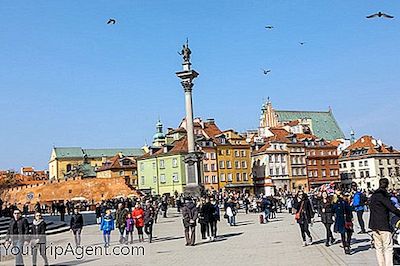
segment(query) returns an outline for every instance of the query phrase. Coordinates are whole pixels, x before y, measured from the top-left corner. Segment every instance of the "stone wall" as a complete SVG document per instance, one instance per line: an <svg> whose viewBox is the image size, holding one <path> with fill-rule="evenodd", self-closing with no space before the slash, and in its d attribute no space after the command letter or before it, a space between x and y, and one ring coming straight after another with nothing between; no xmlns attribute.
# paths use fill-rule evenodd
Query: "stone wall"
<svg viewBox="0 0 400 266"><path fill-rule="evenodd" d="M118 196L127 196L131 194L138 194L135 190L130 189L125 183L124 178L104 178L100 179L94 178L89 179L80 179L61 181L45 182L35 185L28 185L17 187L0 192L0 196L3 201L13 203L24 203L29 201L27 196L30 192L33 196L29 203L33 204L37 202L50 202L54 200L69 200L75 197L83 197L90 201L93 199L96 202L101 201L103 199L109 199Z"/></svg>

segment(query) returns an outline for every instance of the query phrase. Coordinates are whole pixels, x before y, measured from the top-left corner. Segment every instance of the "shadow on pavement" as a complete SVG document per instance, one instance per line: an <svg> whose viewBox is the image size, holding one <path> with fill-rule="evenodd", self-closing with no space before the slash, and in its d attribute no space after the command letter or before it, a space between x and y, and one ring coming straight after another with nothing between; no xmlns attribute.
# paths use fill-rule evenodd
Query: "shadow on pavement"
<svg viewBox="0 0 400 266"><path fill-rule="evenodd" d="M356 253L369 250L371 248L370 244L366 245L363 245L359 246L356 248L352 250L352 254L356 254Z"/></svg>
<svg viewBox="0 0 400 266"><path fill-rule="evenodd" d="M67 266L80 265L91 262L99 260L99 258L95 259L85 260L77 260L64 262L60 263L55 263L50 265L57 266Z"/></svg>
<svg viewBox="0 0 400 266"><path fill-rule="evenodd" d="M179 236L177 237L164 237L160 238L154 237L153 241L151 242L154 243L168 241L182 239L185 237L183 236Z"/></svg>

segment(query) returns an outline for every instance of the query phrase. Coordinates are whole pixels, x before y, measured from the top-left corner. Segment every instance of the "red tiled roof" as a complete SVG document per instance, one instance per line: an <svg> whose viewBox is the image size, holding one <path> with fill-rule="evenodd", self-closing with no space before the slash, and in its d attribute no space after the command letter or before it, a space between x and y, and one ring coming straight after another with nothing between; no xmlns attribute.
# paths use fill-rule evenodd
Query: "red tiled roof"
<svg viewBox="0 0 400 266"><path fill-rule="evenodd" d="M116 169L125 169L129 168L129 169L138 167L136 165L136 164L135 160L133 160L127 157L122 158L118 155L115 156L101 166L97 171L102 171ZM129 160L131 164L129 165L124 165L121 163L121 159L125 160Z"/></svg>
<svg viewBox="0 0 400 266"><path fill-rule="evenodd" d="M355 143L354 143L345 149L342 154L341 157L350 157L350 155L351 151L355 150L359 150L366 149L367 151L366 155L367 154L379 154L377 153L383 154L381 153L386 154L398 153L400 152L396 150L383 143L382 142L380 146L378 142L378 141L371 136L367 135L360 137Z"/></svg>

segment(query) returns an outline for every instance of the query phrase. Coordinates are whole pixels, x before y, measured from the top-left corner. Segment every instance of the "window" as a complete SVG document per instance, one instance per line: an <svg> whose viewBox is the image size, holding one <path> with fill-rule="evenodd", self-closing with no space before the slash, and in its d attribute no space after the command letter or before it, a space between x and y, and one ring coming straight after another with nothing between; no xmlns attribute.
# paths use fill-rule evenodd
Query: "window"
<svg viewBox="0 0 400 266"><path fill-rule="evenodd" d="M157 176L153 176L153 183L156 184L157 182Z"/></svg>
<svg viewBox="0 0 400 266"><path fill-rule="evenodd" d="M318 177L318 171L316 170L314 170L314 177Z"/></svg>
<svg viewBox="0 0 400 266"><path fill-rule="evenodd" d="M366 159L364 162L364 166L368 166L368 161Z"/></svg>
<svg viewBox="0 0 400 266"><path fill-rule="evenodd" d="M330 170L330 176L334 176L334 170Z"/></svg>
<svg viewBox="0 0 400 266"><path fill-rule="evenodd" d="M240 173L236 173L236 181L239 182L241 181L241 177Z"/></svg>
<svg viewBox="0 0 400 266"><path fill-rule="evenodd" d="M269 171L269 175L273 175L273 168L270 168Z"/></svg>
<svg viewBox="0 0 400 266"><path fill-rule="evenodd" d="M355 164L354 166L354 162L351 162L351 167L353 167L354 169Z"/></svg>
<svg viewBox="0 0 400 266"><path fill-rule="evenodd" d="M363 178L364 176L364 172L362 171L360 171L360 177Z"/></svg>
<svg viewBox="0 0 400 266"><path fill-rule="evenodd" d="M224 150L219 150L219 155L224 155Z"/></svg>
<svg viewBox="0 0 400 266"><path fill-rule="evenodd" d="M178 173L173 173L172 178L173 182L179 182L178 175Z"/></svg>
<svg viewBox="0 0 400 266"><path fill-rule="evenodd" d="M280 168L278 167L276 167L275 171L276 169L276 175L279 175L280 173Z"/></svg>
<svg viewBox="0 0 400 266"><path fill-rule="evenodd" d="M240 155L239 156L239 151L237 150L235 150L235 157L239 157Z"/></svg>
<svg viewBox="0 0 400 266"><path fill-rule="evenodd" d="M362 167L363 166L363 162L361 161L359 161L359 167Z"/></svg>
<svg viewBox="0 0 400 266"><path fill-rule="evenodd" d="M72 169L72 165L71 164L67 164L66 168L66 172L70 172Z"/></svg>
<svg viewBox="0 0 400 266"><path fill-rule="evenodd" d="M326 177L326 170L322 170L322 176L325 177Z"/></svg>
<svg viewBox="0 0 400 266"><path fill-rule="evenodd" d="M164 160L160 160L160 169L164 169L165 167L165 161Z"/></svg>
<svg viewBox="0 0 400 266"><path fill-rule="evenodd" d="M145 177L143 176L141 176L141 185L144 185L145 183Z"/></svg>
<svg viewBox="0 0 400 266"><path fill-rule="evenodd" d="M213 152L211 154L211 159L215 160L216 158L216 154L217 153Z"/></svg>
<svg viewBox="0 0 400 266"><path fill-rule="evenodd" d="M209 153L205 153L205 159L208 160L210 158Z"/></svg>
<svg viewBox="0 0 400 266"><path fill-rule="evenodd" d="M216 171L216 166L213 162L213 164L211 164L211 171Z"/></svg>
<svg viewBox="0 0 400 266"><path fill-rule="evenodd" d="M281 169L282 175L286 175L286 170L284 166L283 165Z"/></svg>
<svg viewBox="0 0 400 266"><path fill-rule="evenodd" d="M226 150L226 155L230 155L231 153L231 151L230 150Z"/></svg>
<svg viewBox="0 0 400 266"><path fill-rule="evenodd" d="M227 178L228 182L232 182L232 173L228 173Z"/></svg>
<svg viewBox="0 0 400 266"><path fill-rule="evenodd" d="M379 165L383 165L383 162L380 158L379 161Z"/></svg>
<svg viewBox="0 0 400 266"><path fill-rule="evenodd" d="M165 174L161 174L160 177L160 182L162 183L166 183L166 179Z"/></svg>
<svg viewBox="0 0 400 266"><path fill-rule="evenodd" d="M243 169L247 169L247 162L246 161L242 161L242 167Z"/></svg>
<svg viewBox="0 0 400 266"><path fill-rule="evenodd" d="M311 171L308 172L308 177L312 178L311 177L313 176L313 172Z"/></svg>
<svg viewBox="0 0 400 266"><path fill-rule="evenodd" d="M124 176L124 171L122 170L120 170L119 173L120 176Z"/></svg>
<svg viewBox="0 0 400 266"><path fill-rule="evenodd" d="M347 168L347 164L345 163L343 163L343 168Z"/></svg>
<svg viewBox="0 0 400 266"><path fill-rule="evenodd" d="M241 152L242 157L246 157L246 151L244 150L242 151Z"/></svg>
<svg viewBox="0 0 400 266"><path fill-rule="evenodd" d="M209 165L208 164L204 164L203 168L204 166L204 172L208 172L209 170Z"/></svg>
<svg viewBox="0 0 400 266"><path fill-rule="evenodd" d="M214 175L212 177L212 183L218 183L217 177L218 176Z"/></svg>
<svg viewBox="0 0 400 266"><path fill-rule="evenodd" d="M240 169L240 165L239 161L235 161L235 167L236 169Z"/></svg>
<svg viewBox="0 0 400 266"><path fill-rule="evenodd" d="M210 183L209 176L206 175L204 178L205 183L208 184Z"/></svg>
<svg viewBox="0 0 400 266"><path fill-rule="evenodd" d="M220 177L221 182L225 182L226 180L225 179L225 175L226 174L222 173L221 172Z"/></svg>
<svg viewBox="0 0 400 266"><path fill-rule="evenodd" d="M156 163L154 161L152 164L152 169L156 169Z"/></svg>
<svg viewBox="0 0 400 266"><path fill-rule="evenodd" d="M219 167L222 169L226 168L225 167L225 162L223 161L219 161Z"/></svg>
<svg viewBox="0 0 400 266"><path fill-rule="evenodd" d="M315 160L313 160L313 165L317 165L317 161Z"/></svg>
<svg viewBox="0 0 400 266"><path fill-rule="evenodd" d="M226 161L227 168L229 169L233 168L232 167L231 161Z"/></svg>
<svg viewBox="0 0 400 266"><path fill-rule="evenodd" d="M365 176L368 177L369 177L369 171L365 171Z"/></svg>
<svg viewBox="0 0 400 266"><path fill-rule="evenodd" d="M387 159L387 164L390 165L391 164L391 160L389 159Z"/></svg>
<svg viewBox="0 0 400 266"><path fill-rule="evenodd" d="M321 160L321 165L325 165L325 160Z"/></svg>
<svg viewBox="0 0 400 266"><path fill-rule="evenodd" d="M172 166L175 168L178 167L178 162L177 158L173 158L172 162Z"/></svg>
<svg viewBox="0 0 400 266"><path fill-rule="evenodd" d="M243 177L243 181L248 181L247 173L243 173L242 176Z"/></svg>
<svg viewBox="0 0 400 266"><path fill-rule="evenodd" d="M384 170L384 168L379 168L381 178L382 177L385 175Z"/></svg>

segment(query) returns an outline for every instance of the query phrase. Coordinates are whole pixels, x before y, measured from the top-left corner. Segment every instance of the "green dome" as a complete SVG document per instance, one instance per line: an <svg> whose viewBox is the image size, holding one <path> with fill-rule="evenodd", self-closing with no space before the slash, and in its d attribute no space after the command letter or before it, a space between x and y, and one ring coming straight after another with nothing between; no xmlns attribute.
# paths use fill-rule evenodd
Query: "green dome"
<svg viewBox="0 0 400 266"><path fill-rule="evenodd" d="M153 135L153 140L161 139L165 139L165 135L162 133L159 132Z"/></svg>

